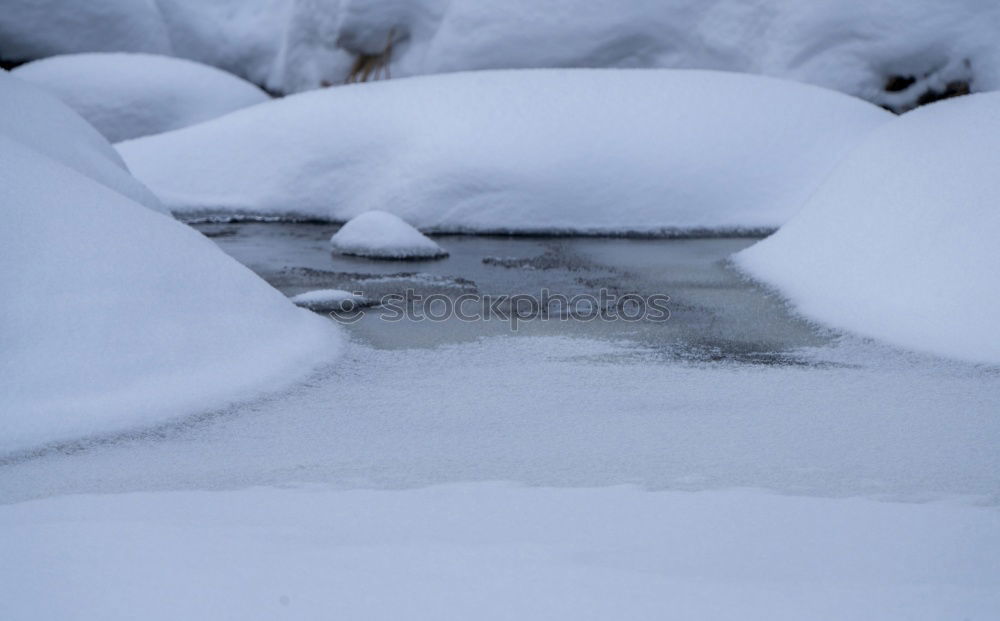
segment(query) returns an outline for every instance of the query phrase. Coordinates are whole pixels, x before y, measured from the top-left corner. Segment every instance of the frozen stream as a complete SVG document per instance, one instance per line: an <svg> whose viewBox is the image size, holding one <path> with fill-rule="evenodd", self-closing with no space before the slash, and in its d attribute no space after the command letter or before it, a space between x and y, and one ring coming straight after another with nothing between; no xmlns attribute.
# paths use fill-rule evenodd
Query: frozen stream
<svg viewBox="0 0 1000 621"><path fill-rule="evenodd" d="M289 295L317 288L344 288L375 297L412 288L421 293L538 294L542 287L567 296L606 288L616 293L669 294L672 317L667 322L532 321L513 333L506 322L386 322L375 313L346 328L351 338L344 358L281 394L151 430L85 441L0 460L0 501L8 502L68 493L242 488L246 486L316 482L343 488L403 488L443 483L498 480L545 486L597 486L630 483L653 489L767 488L786 493L828 496L861 495L913 500L969 495L995 505L1000 495L1000 370L899 351L863 340L825 333L789 315L781 303L725 267L724 258L753 242L749 239L660 240L439 237L451 258L427 262L380 262L331 256L325 243L335 228L329 225L249 223L198 225L224 249Z"/></svg>

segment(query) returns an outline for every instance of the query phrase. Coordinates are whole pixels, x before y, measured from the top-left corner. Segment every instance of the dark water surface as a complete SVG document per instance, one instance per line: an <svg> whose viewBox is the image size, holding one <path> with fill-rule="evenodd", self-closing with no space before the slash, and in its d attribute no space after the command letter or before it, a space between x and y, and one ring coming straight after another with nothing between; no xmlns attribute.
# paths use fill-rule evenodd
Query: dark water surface
<svg viewBox="0 0 1000 621"><path fill-rule="evenodd" d="M608 292L670 296L668 322L526 321L513 333L508 321L385 321L376 310L345 328L346 341L341 359L282 392L155 428L73 443L0 464L0 503L68 493L185 489L219 489L314 482L345 488L402 488L462 481L500 480L547 486L639 485L652 489L765 488L791 494L872 496L910 501L962 495L995 504L1000 495L1000 370L899 351L877 343L822 331L793 316L781 301L727 268L726 257L754 242L749 239L646 240L581 238L438 237L451 256L440 261L386 262L331 255L326 242L336 226L311 224L243 223L197 225L226 251L288 295L321 288L347 289L375 298L409 289L420 294L538 295L542 289L567 296Z"/></svg>

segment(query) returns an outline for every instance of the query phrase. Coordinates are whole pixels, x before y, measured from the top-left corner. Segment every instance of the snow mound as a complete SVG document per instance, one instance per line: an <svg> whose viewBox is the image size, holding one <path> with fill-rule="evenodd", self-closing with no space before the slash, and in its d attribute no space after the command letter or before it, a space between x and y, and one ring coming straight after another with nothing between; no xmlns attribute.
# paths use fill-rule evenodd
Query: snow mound
<svg viewBox="0 0 1000 621"><path fill-rule="evenodd" d="M165 211L160 201L130 174L118 153L96 130L62 102L39 89L0 70L0 135L22 143L131 199L157 211Z"/></svg>
<svg viewBox="0 0 1000 621"><path fill-rule="evenodd" d="M338 350L338 334L328 321L293 306L286 298L218 249L210 240L171 218L150 211L111 190L17 142L0 135L0 197L5 225L0 228L0 353L0 452L28 449L41 444L156 423L187 414L206 411L296 377Z"/></svg>
<svg viewBox="0 0 1000 621"><path fill-rule="evenodd" d="M376 210L363 213L355 217L348 222L331 237L330 243L335 251L343 254L382 259L422 259L447 257L448 253L435 242L397 216L386 212Z"/></svg>
<svg viewBox="0 0 1000 621"><path fill-rule="evenodd" d="M367 306L371 306L372 302L363 296L339 289L324 289L310 291L296 295L290 298L293 303L304 308L315 311L348 311Z"/></svg>
<svg viewBox="0 0 1000 621"><path fill-rule="evenodd" d="M830 326L881 339L903 347L976 362L1000 364L1000 323L996 322L1000 298L997 275L1000 264L1000 215L997 199L1000 194L1000 94L984 94L943 102L911 112L879 129L840 166L798 216L771 237L736 255L736 263L755 277L781 290L802 313Z"/></svg>
<svg viewBox="0 0 1000 621"><path fill-rule="evenodd" d="M53 57L29 63L13 70L12 74L53 94L77 112L112 142L163 132L195 124L270 99L265 93L252 84L213 67L190 61L148 54L94 53Z"/></svg>
<svg viewBox="0 0 1000 621"><path fill-rule="evenodd" d="M893 116L863 101L815 87L746 75L696 71L541 70L457 74L373 83L296 95L236 112L204 124L117 145L129 166L171 209L188 216L213 213L310 217L342 222L374 208L389 211L425 231L524 232L670 232L773 229L791 217L845 153L873 129Z"/></svg>

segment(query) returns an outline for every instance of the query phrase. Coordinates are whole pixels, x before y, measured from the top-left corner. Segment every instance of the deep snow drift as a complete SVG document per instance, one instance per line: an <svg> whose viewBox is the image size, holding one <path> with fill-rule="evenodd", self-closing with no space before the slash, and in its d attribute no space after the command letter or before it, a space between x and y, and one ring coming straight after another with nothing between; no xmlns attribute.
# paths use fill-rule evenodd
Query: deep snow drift
<svg viewBox="0 0 1000 621"><path fill-rule="evenodd" d="M13 75L48 91L68 105L94 126L111 142L159 133L195 124L270 99L265 93L252 84L213 67L186 60L147 54L98 53L59 56L33 62L14 69Z"/></svg>
<svg viewBox="0 0 1000 621"><path fill-rule="evenodd" d="M893 504L861 499L796 498L751 491L646 493L633 488L573 489L520 488L502 484L468 484L399 491L336 491L317 487L149 494L73 495L1 507L0 615L8 619L114 620L239 619L366 619L589 620L678 618L704 621L838 619L937 621L944 619L991 619L1000 605L1000 530L996 511L953 503Z"/></svg>
<svg viewBox="0 0 1000 621"><path fill-rule="evenodd" d="M444 257L449 254L435 242L395 215L381 211L375 210L360 214L345 224L332 236L330 242L333 250L342 254L381 259L423 259Z"/></svg>
<svg viewBox="0 0 1000 621"><path fill-rule="evenodd" d="M865 102L816 87L746 75L695 71L542 70L525 72L481 72L381 82L303 94L255 106L191 128L123 143L118 147L132 171L174 211L191 217L208 212L305 216L343 221L374 208L391 212L425 231L687 232L694 230L738 231L775 228L791 217L845 153L892 115Z"/></svg>
<svg viewBox="0 0 1000 621"><path fill-rule="evenodd" d="M72 110L53 96L0 70L0 135L19 142L113 190L154 210L165 211L160 201L129 173L119 155L97 131Z"/></svg>
<svg viewBox="0 0 1000 621"><path fill-rule="evenodd" d="M983 94L935 104L908 114L878 130L839 167L798 216L771 237L735 256L737 263L749 273L784 292L802 313L823 323L887 341L900 346L978 362L1000 364L1000 339L998 270L1000 266L1000 174L1000 94Z"/></svg>
<svg viewBox="0 0 1000 621"><path fill-rule="evenodd" d="M203 412L290 379L337 352L339 341L335 329L326 321L292 305L285 298L198 233L169 218L153 212L66 167L4 136L0 136L0 197L5 225L0 228L0 315L0 410L3 414L0 452L31 448L42 443L143 425L190 413Z"/></svg>

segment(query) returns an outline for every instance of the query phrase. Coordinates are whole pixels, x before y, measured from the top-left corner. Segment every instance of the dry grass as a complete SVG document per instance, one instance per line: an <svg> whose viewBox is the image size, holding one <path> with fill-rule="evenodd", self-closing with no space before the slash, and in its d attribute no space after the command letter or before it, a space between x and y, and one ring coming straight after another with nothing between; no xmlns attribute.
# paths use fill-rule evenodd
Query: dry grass
<svg viewBox="0 0 1000 621"><path fill-rule="evenodd" d="M395 35L395 30L390 30L384 50L377 54L359 54L351 68L345 81L346 84L367 82L371 80L386 79L390 78L389 66L391 62Z"/></svg>

